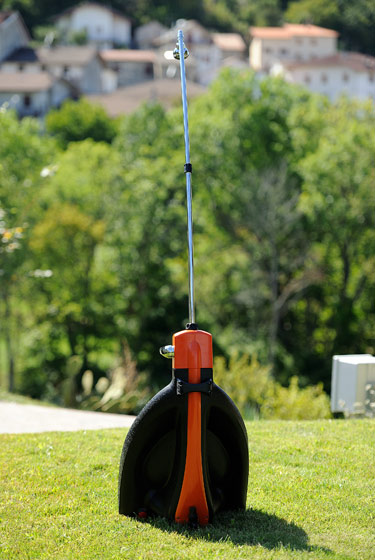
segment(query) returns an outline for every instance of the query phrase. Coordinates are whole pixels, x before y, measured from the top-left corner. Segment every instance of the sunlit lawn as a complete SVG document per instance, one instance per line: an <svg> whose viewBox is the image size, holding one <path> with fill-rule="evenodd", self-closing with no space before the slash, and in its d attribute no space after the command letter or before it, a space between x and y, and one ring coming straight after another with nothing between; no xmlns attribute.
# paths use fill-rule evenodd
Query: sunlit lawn
<svg viewBox="0 0 375 560"><path fill-rule="evenodd" d="M375 476L375 422L369 420L294 422L260 421L247 424L250 449L250 474L247 511L218 516L213 524L204 529L190 531L160 519L147 523L119 516L117 512L117 486L118 464L125 433L122 429L68 433L53 433L0 436L0 470L1 474L0 513L0 559L7 559L155 559L280 559L289 558L374 560L375 556L375 511L374 498Z"/></svg>

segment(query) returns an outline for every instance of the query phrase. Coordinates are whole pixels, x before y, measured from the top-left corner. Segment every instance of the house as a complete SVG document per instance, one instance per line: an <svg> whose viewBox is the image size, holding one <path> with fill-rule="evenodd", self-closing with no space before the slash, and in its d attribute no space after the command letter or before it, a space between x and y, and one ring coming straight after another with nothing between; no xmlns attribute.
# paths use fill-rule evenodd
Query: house
<svg viewBox="0 0 375 560"><path fill-rule="evenodd" d="M9 73L20 72L28 73L43 72L47 71L53 76L57 78L63 79L68 82L80 93L101 93L104 89L102 72L104 69L103 63L94 47L86 46L59 46L57 47L43 47L36 49L28 47L22 47L13 52L1 63L1 72Z"/></svg>
<svg viewBox="0 0 375 560"><path fill-rule="evenodd" d="M157 21L152 21L138 27L135 31L134 35L136 46L140 49L145 50L150 49L153 47L155 39L156 39L163 34L169 29Z"/></svg>
<svg viewBox="0 0 375 560"><path fill-rule="evenodd" d="M5 105L16 110L20 117L28 116L41 117L45 115L51 108L60 106L64 99L72 96L71 86L63 80L57 79L46 72L33 72L27 73L22 72L0 72L0 105Z"/></svg>
<svg viewBox="0 0 375 560"><path fill-rule="evenodd" d="M54 18L57 28L61 31L62 35L68 37L78 32L86 32L88 41L95 44L101 48L111 48L114 46L129 46L131 43L131 23L130 19L120 12L108 6L95 2L83 2L83 3L73 6Z"/></svg>
<svg viewBox="0 0 375 560"><path fill-rule="evenodd" d="M90 46L61 46L49 48L44 47L37 49L37 54L42 66L57 78L63 78L73 85L82 93L99 93L103 90L102 81L102 70L103 66L99 55L95 48Z"/></svg>
<svg viewBox="0 0 375 560"><path fill-rule="evenodd" d="M205 86L212 82L215 78L226 60L229 65L233 62L234 66L243 65L238 61L246 59L246 45L240 34L234 33L211 33L195 20L178 20L175 26L155 39L153 43L159 50L159 55L164 54L167 61L162 63L162 75L169 77L178 76L178 69L173 62L175 62L171 54L176 45L178 29L182 29L184 36L184 42L190 54L186 68L188 78L197 82Z"/></svg>
<svg viewBox="0 0 375 560"><path fill-rule="evenodd" d="M38 58L36 50L27 46L21 46L13 51L4 59L0 65L1 72L11 73L22 72L38 73L45 70Z"/></svg>
<svg viewBox="0 0 375 560"><path fill-rule="evenodd" d="M274 68L273 72L277 74L281 72L288 81L304 85L311 91L326 95L334 102L340 95L345 94L350 97L355 97L362 100L371 99L375 102L375 57L358 53L350 52L338 52L331 56L305 61L290 63Z"/></svg>
<svg viewBox="0 0 375 560"><path fill-rule="evenodd" d="M338 33L332 30L308 24L290 24L286 23L281 27L250 27L251 40L249 52L250 65L254 70L268 72L272 66L278 63L307 61L317 58L327 57L336 54Z"/></svg>
<svg viewBox="0 0 375 560"><path fill-rule="evenodd" d="M240 34L236 33L212 33L212 37L214 45L219 49L221 54L221 58L223 59L231 57L236 57L244 59L247 54L247 50L246 45L243 39Z"/></svg>
<svg viewBox="0 0 375 560"><path fill-rule="evenodd" d="M117 77L117 86L122 87L127 86L145 81L154 79L156 73L155 68L157 61L157 57L156 52L149 50L115 49L101 51L100 56L106 66L116 73Z"/></svg>
<svg viewBox="0 0 375 560"><path fill-rule="evenodd" d="M223 67L228 67L240 69L248 69L249 61L248 63L247 54L248 50L244 41L241 35L237 33L212 33L212 38L217 51L216 58L216 68L211 77L215 77Z"/></svg>
<svg viewBox="0 0 375 560"><path fill-rule="evenodd" d="M4 11L0 11L0 61L4 60L11 52L20 47L27 45L30 40L30 36L28 31L19 12Z"/></svg>
<svg viewBox="0 0 375 560"><path fill-rule="evenodd" d="M194 80L203 85L209 84L215 78L220 61L220 55L217 48L214 43L211 33L195 20L178 20L175 26L170 29L154 40L154 46L159 49L159 54L166 54L167 66L164 64L163 75L169 77L178 76L178 69L175 64L175 60L167 54L172 52L176 46L178 29L182 29L184 36L184 42L190 53L189 61L186 65L186 71L188 79Z"/></svg>
<svg viewBox="0 0 375 560"><path fill-rule="evenodd" d="M127 114L131 113L137 109L144 103L156 102L161 104L167 109L171 107L177 103L181 103L181 85L179 80L165 78L145 82L127 87L121 88L111 93L103 95L91 95L87 97L90 102L101 105L107 112L109 116L116 117L123 114ZM187 94L189 99L202 94L206 91L206 88L196 83L187 81Z"/></svg>

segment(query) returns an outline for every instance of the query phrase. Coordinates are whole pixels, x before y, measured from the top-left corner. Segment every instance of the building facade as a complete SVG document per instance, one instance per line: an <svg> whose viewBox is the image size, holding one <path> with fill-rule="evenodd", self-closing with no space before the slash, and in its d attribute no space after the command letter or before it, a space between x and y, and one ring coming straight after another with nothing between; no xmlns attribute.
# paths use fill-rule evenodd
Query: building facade
<svg viewBox="0 0 375 560"><path fill-rule="evenodd" d="M327 96L331 101L335 101L341 95L345 95L362 100L370 99L375 103L375 57L351 52L339 52L332 56L304 62L286 64L279 69L287 81L303 85L313 92L322 94Z"/></svg>
<svg viewBox="0 0 375 560"><path fill-rule="evenodd" d="M306 61L329 56L336 54L338 33L335 31L312 25L292 24L284 24L283 27L250 27L251 40L249 52L250 65L254 70L268 72L277 63L295 62Z"/></svg>
<svg viewBox="0 0 375 560"><path fill-rule="evenodd" d="M46 72L33 72L29 73L21 72L0 73L0 104L16 110L20 117L30 116L39 117L43 117L52 108L59 107L64 100L72 95L71 88L67 82L55 78Z"/></svg>
<svg viewBox="0 0 375 560"><path fill-rule="evenodd" d="M18 12L0 12L0 62L6 58L16 49L27 45L30 40L30 36L21 16Z"/></svg>
<svg viewBox="0 0 375 560"><path fill-rule="evenodd" d="M111 48L114 46L130 46L131 42L131 20L116 10L98 3L92 2L86 2L72 7L61 14L55 17L55 22L62 35L68 36L78 32L86 32L88 42L93 43L102 48Z"/></svg>

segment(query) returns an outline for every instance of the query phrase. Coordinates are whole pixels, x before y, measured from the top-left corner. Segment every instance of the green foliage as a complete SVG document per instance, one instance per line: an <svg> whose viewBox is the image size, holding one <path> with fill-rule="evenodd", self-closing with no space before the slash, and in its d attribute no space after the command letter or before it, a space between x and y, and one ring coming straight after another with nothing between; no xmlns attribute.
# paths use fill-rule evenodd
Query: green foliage
<svg viewBox="0 0 375 560"><path fill-rule="evenodd" d="M129 414L137 414L152 396L150 389L148 375L137 372L137 365L126 342L123 342L122 345L120 358L115 366L109 373L108 377L104 377L100 378L94 388L93 384L88 385L86 393L81 404L81 408L88 408L105 412ZM92 372L85 371L85 375L91 374L89 378L92 378Z"/></svg>
<svg viewBox="0 0 375 560"><path fill-rule="evenodd" d="M251 357L245 354L241 356L236 354L229 358L228 364L226 359L222 356L215 357L214 362L214 381L227 392L243 415L247 418L259 417L260 411L270 387L274 383L270 374L270 368L267 366L262 366L255 356Z"/></svg>
<svg viewBox="0 0 375 560"><path fill-rule="evenodd" d="M156 19L168 27L180 18L195 19L207 27L223 31L240 31L247 40L250 25L263 26L277 26L284 22L307 22L337 30L340 34L340 42L344 48L374 54L373 29L375 22L375 13L372 0L362 0L355 2L348 0L332 0L328 2L321 0L301 0L292 2L272 0L206 0L202 2L197 0L164 0L156 2L149 0L134 1L124 0L113 0L110 5L132 19L136 26ZM24 17L26 24L33 32L33 36L38 39L43 39L43 28L49 25L51 18L77 3L75 0L6 0L0 0L0 10L18 9ZM81 35L77 40L81 41L85 38Z"/></svg>
<svg viewBox="0 0 375 560"><path fill-rule="evenodd" d="M373 283L374 219L375 204L374 191L375 179L372 162L375 156L375 147L371 131L374 125L374 114L372 108L343 99L327 113L323 130L312 151L299 160L298 170L302 178L302 193L300 199L300 207L307 219L307 228L314 243L313 251L325 281L311 290L305 301L298 304L293 311L289 320L295 324L298 335L292 343L293 354L297 356L306 355L306 362L312 363L317 372L315 381L321 380L317 358L333 354L374 351L373 338L368 329L372 327L372 313L369 305ZM294 343L301 340L302 348L297 350Z"/></svg>
<svg viewBox="0 0 375 560"><path fill-rule="evenodd" d="M117 131L117 122L110 118L102 107L94 105L85 99L81 99L78 101L68 100L63 103L61 109L51 110L46 117L46 128L48 132L56 137L62 147L66 148L69 142L75 142L90 138L97 142L101 141L111 143L115 136Z"/></svg>
<svg viewBox="0 0 375 560"><path fill-rule="evenodd" d="M230 358L228 364L224 357L216 357L214 361L214 381L219 385L229 394L244 417L249 418L259 417L269 419L304 420L331 418L329 397L323 390L323 384L299 388L296 375L290 379L289 387L283 387L272 378L269 367L263 366L259 363L256 357L251 357L245 354L241 356L235 355Z"/></svg>
<svg viewBox="0 0 375 560"><path fill-rule="evenodd" d="M61 43L62 37L62 33L56 26L50 25L42 25L34 27L33 32L33 36L35 40L35 43L40 44L47 44L50 46Z"/></svg>
<svg viewBox="0 0 375 560"><path fill-rule="evenodd" d="M263 418L271 419L298 420L311 420L329 418L331 417L329 396L323 390L323 386L321 383L315 386L309 386L301 389L298 385L298 378L295 376L290 379L289 387L284 387L277 383L270 387L263 402L261 409L261 414Z"/></svg>
<svg viewBox="0 0 375 560"><path fill-rule="evenodd" d="M71 44L79 45L83 45L87 44L88 40L87 30L78 30L70 33L68 37L68 42Z"/></svg>
<svg viewBox="0 0 375 560"><path fill-rule="evenodd" d="M1 239L0 254L0 338L4 341L5 355L5 371L0 377L12 392L15 386L15 376L17 368L17 359L20 353L20 333L25 321L25 305L23 305L23 290L26 283L26 277L32 267L27 249L30 227L37 213L37 202L40 179L40 170L54 153L54 142L42 137L40 124L34 119L25 119L20 122L15 113L3 107L0 111L0 128L1 132L0 153L0 235Z"/></svg>
<svg viewBox="0 0 375 560"><path fill-rule="evenodd" d="M216 354L230 358L227 352L256 356L260 362L231 362L230 371L250 370L248 390L240 392L241 374L234 373L228 388L245 414L284 414L281 410L288 398L297 412L310 395L314 401L313 414L324 414L324 399L319 388L298 390L292 377L298 375L301 387L322 382L329 390L331 357L333 353L374 352L375 316L373 302L375 240L373 218L375 211L373 162L375 155L373 138L374 114L372 106L343 99L336 104L275 78L258 81L253 73L225 70L205 95L189 104L192 161L194 165L193 190L197 311L199 326L213 333ZM82 364L74 379L72 402L86 404L92 399L101 407L135 411L148 395L147 386L155 390L170 379L170 369L156 351L187 321L187 267L183 127L181 108L166 112L160 105L150 104L122 120L111 143L88 139L62 144L59 150L52 136L43 134L34 119L19 121L12 112L1 112L0 206L3 210L0 260L2 273L0 315L3 380L12 371L16 386L24 392L62 402L68 362L71 356L79 356ZM126 376L112 373L118 368L124 343L138 372L132 387L125 388ZM122 384L122 394L102 402L103 393L96 389L99 379L110 381L113 389ZM81 385L86 371L92 372L92 394ZM256 382L262 394L265 385L274 389L263 397L256 393ZM266 412L262 399L275 403ZM224 371L224 362L218 362L218 375Z"/></svg>

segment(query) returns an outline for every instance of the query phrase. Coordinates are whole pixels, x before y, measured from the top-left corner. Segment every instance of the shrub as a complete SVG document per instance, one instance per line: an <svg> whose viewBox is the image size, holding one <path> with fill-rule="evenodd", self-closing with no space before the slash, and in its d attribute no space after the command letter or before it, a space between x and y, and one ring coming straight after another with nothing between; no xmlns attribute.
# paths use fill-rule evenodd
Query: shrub
<svg viewBox="0 0 375 560"><path fill-rule="evenodd" d="M120 357L117 364L109 373L108 378L100 378L94 388L91 372L86 371L83 377L82 382L84 391L82 397L81 408L106 412L130 414L137 414L143 407L151 397L152 393L149 387L147 374L138 373L136 363L133 359L128 345L123 340Z"/></svg>
<svg viewBox="0 0 375 560"><path fill-rule="evenodd" d="M46 118L46 128L48 132L56 137L63 148L66 148L69 142L81 141L87 138L91 138L96 142L101 141L111 143L117 134L118 126L117 121L110 118L101 106L92 104L87 99L81 99L78 101L66 100L60 109L51 110Z"/></svg>
<svg viewBox="0 0 375 560"><path fill-rule="evenodd" d="M299 389L298 377L291 377L289 387L284 387L273 379L270 372L270 367L261 365L256 358L248 355L237 355L230 357L228 364L224 357L217 357L214 361L214 381L221 386L234 401L243 416L247 419L259 418L276 419L318 419L331 417L328 395L324 392L322 384Z"/></svg>
<svg viewBox="0 0 375 560"><path fill-rule="evenodd" d="M331 417L329 398L324 391L321 383L303 388L299 388L298 383L298 377L295 376L290 379L289 387L284 387L275 382L270 386L265 399L261 407L261 416L264 418L274 418L292 420L307 420L327 418Z"/></svg>
<svg viewBox="0 0 375 560"><path fill-rule="evenodd" d="M261 365L256 358L248 355L241 355L235 354L229 360L228 365L225 357L216 357L214 361L214 381L227 392L241 412L247 418L259 417L260 407L264 401L269 385L272 381L269 367Z"/></svg>

